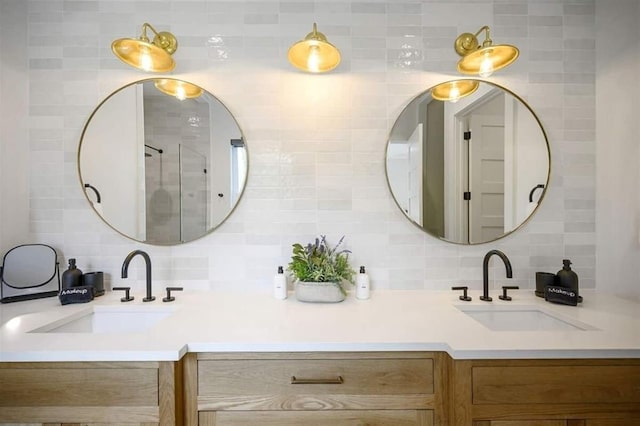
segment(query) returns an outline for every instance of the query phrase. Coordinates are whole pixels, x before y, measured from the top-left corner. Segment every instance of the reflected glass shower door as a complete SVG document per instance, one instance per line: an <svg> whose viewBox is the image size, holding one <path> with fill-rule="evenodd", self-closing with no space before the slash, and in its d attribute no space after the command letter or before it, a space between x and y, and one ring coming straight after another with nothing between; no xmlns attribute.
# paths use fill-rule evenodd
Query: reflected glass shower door
<svg viewBox="0 0 640 426"><path fill-rule="evenodd" d="M207 157L181 144L180 145L179 155L180 159L180 193L181 237L181 241L191 241L205 234L209 228L208 223L208 210Z"/></svg>

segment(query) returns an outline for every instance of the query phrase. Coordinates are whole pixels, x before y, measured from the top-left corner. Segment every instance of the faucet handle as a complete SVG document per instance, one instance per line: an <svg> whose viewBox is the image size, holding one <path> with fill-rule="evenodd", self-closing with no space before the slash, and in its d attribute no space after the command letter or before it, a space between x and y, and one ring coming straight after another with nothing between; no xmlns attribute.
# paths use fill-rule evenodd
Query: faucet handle
<svg viewBox="0 0 640 426"><path fill-rule="evenodd" d="M125 291L125 296L120 299L122 303L123 302L128 302L134 300L134 297L130 296L130 287L113 287L112 290L115 291Z"/></svg>
<svg viewBox="0 0 640 426"><path fill-rule="evenodd" d="M455 291L463 290L463 294L460 296L459 297L460 300L465 301L470 301L473 299L472 298L468 296L467 291L468 293L468 286L455 286L450 288Z"/></svg>
<svg viewBox="0 0 640 426"><path fill-rule="evenodd" d="M183 291L183 288L181 287L166 287L167 295L166 297L162 299L164 303L165 302L170 302L175 300L175 297L171 296L171 291Z"/></svg>
<svg viewBox="0 0 640 426"><path fill-rule="evenodd" d="M507 301L511 301L512 299L511 297L507 295L507 291L510 290L514 290L519 289L519 286L502 286L503 292L503 294L499 296L499 299Z"/></svg>

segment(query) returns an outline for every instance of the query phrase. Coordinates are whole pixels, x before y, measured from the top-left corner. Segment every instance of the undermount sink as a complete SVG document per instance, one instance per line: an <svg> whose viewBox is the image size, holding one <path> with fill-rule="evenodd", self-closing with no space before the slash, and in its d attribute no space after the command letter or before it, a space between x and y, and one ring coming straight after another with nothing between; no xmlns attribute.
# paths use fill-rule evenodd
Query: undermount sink
<svg viewBox="0 0 640 426"><path fill-rule="evenodd" d="M88 309L55 321L30 331L32 333L90 333L99 334L122 333L133 333L146 331L154 326L160 321L170 316L176 309L169 307L133 306L129 307L115 306L94 306Z"/></svg>
<svg viewBox="0 0 640 426"><path fill-rule="evenodd" d="M483 306L473 305L471 306L457 306L458 309L484 326L494 331L540 331L595 330L595 328L587 324L552 313L543 310L536 306L521 305L511 306Z"/></svg>

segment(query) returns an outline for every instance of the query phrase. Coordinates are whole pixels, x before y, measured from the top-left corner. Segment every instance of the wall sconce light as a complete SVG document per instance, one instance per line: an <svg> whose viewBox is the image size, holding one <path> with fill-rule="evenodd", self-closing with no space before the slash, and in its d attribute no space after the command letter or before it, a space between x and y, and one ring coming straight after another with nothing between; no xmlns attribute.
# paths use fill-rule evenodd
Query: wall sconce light
<svg viewBox="0 0 640 426"><path fill-rule="evenodd" d="M473 93L479 88L479 82L475 80L463 80L458 80L442 83L432 88L431 93L432 98L441 101L449 101L455 103L460 99Z"/></svg>
<svg viewBox="0 0 640 426"><path fill-rule="evenodd" d="M328 42L326 36L322 33L317 31L317 26L315 22L313 25L313 31L306 35L304 39L297 42L291 46L288 52L288 58L290 63L297 68L301 70L314 73L318 73L330 71L337 67L341 59L339 50L335 46Z"/></svg>
<svg viewBox="0 0 640 426"><path fill-rule="evenodd" d="M141 70L153 72L168 72L175 68L175 62L171 55L177 50L178 45L177 40L173 34L169 32L157 32L149 23L143 23L142 32L138 39L128 38L117 39L112 44L112 50L117 57L125 63ZM154 34L152 42L147 35L147 29L150 29Z"/></svg>
<svg viewBox="0 0 640 426"><path fill-rule="evenodd" d="M484 26L474 34L468 33L464 33L457 37L454 46L456 52L462 57L457 64L458 71L464 74L477 74L484 78L488 77L496 70L506 67L516 60L519 55L519 51L515 46L503 44L504 45L493 45L490 36L490 27ZM480 48L477 37L482 31L485 31L485 39Z"/></svg>
<svg viewBox="0 0 640 426"><path fill-rule="evenodd" d="M160 91L168 95L173 96L180 100L196 98L202 95L203 89L190 83L184 81L173 79L156 79L154 82L154 86Z"/></svg>

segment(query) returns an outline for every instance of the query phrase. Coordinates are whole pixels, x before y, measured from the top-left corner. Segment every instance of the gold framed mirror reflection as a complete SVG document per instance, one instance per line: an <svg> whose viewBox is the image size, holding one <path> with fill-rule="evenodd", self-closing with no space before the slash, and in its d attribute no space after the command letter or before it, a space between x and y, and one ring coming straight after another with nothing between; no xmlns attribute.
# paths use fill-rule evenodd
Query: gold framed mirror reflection
<svg viewBox="0 0 640 426"><path fill-rule="evenodd" d="M387 181L395 202L407 218L422 230L439 239L458 244L479 244L494 241L515 231L530 218L544 198L550 177L551 159L547 135L538 117L524 100L505 87L484 80L465 78L440 83L416 96L402 111L391 130L387 144L385 163ZM478 83L478 88L465 97L451 97L451 102L433 98L433 89L451 86L461 86Z"/></svg>
<svg viewBox="0 0 640 426"><path fill-rule="evenodd" d="M190 87L196 95L184 97L183 93L157 89L158 79L152 78L133 82L114 91L97 106L88 119L83 129L78 150L78 171L81 185L92 208L110 227L126 237L141 242L158 245L175 245L198 239L217 228L232 214L243 194L248 174L248 151L243 133L234 117L222 102L209 92L192 83L170 78L162 78L162 86Z"/></svg>

